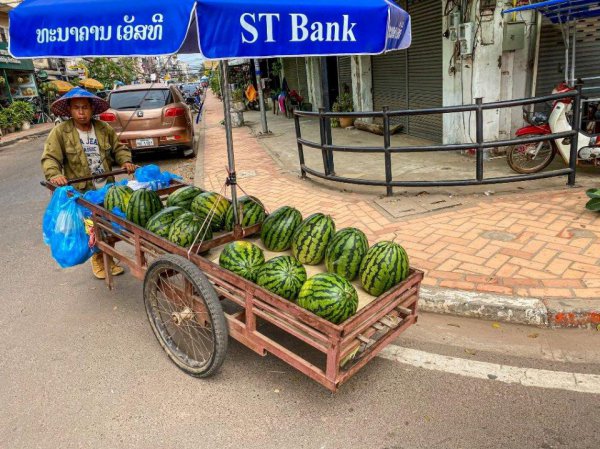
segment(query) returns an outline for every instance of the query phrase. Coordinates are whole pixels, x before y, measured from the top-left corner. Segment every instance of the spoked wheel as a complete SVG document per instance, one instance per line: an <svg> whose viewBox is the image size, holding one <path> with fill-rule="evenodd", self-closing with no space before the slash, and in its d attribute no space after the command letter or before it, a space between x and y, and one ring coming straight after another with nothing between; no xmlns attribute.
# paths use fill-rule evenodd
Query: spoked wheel
<svg viewBox="0 0 600 449"><path fill-rule="evenodd" d="M510 167L516 172L522 174L527 174L536 173L547 167L552 161L556 153L554 147L550 141L543 141L541 142L530 143L512 146L507 153L507 161Z"/></svg>
<svg viewBox="0 0 600 449"><path fill-rule="evenodd" d="M228 330L224 314L217 295L211 283L198 267L183 257L172 255L159 257L149 268L144 279L144 300L147 313L152 329L159 342L169 357L180 369L195 377L208 377L216 373L224 361L228 343Z"/></svg>

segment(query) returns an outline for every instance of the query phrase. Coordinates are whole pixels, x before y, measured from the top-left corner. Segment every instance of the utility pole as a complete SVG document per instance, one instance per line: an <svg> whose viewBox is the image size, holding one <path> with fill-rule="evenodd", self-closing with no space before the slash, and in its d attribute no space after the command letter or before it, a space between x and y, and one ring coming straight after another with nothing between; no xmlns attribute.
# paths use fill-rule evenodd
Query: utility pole
<svg viewBox="0 0 600 449"><path fill-rule="evenodd" d="M262 134L268 134L269 132L267 124L266 112L265 107L264 100L264 96L262 87L260 66L259 59L254 59L254 64L257 82L261 120Z"/></svg>

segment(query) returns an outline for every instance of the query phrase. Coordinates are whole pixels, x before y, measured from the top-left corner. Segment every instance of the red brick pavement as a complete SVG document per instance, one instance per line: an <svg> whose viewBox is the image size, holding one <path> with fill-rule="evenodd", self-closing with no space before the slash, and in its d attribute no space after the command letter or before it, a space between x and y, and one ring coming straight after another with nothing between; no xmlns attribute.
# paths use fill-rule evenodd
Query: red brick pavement
<svg viewBox="0 0 600 449"><path fill-rule="evenodd" d="M584 210L586 198L582 190L564 190L491 199L471 206L409 219L393 219L382 211L367 196L337 192L304 180L279 168L254 136L245 127L233 130L237 173L255 171L256 175L238 180L245 191L260 198L271 211L285 204L298 208L304 216L318 211L330 214L334 219L338 229L349 226L357 227L365 231L371 243L382 240L394 240L403 245L409 254L412 265L426 271L424 285L438 287L529 297L561 299L600 299L600 215ZM226 176L226 146L224 130L219 124L223 116L221 103L209 95L205 105L205 133L204 168L206 188L219 191Z"/></svg>

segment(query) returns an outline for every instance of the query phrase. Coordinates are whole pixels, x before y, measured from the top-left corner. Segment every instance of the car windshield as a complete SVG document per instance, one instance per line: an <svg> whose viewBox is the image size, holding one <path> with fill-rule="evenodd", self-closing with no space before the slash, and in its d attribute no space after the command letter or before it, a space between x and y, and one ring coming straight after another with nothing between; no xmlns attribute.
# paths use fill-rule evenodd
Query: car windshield
<svg viewBox="0 0 600 449"><path fill-rule="evenodd" d="M196 88L196 86L194 85L184 85L181 89L182 93L187 94L192 94L195 92Z"/></svg>
<svg viewBox="0 0 600 449"><path fill-rule="evenodd" d="M170 91L167 89L153 89L149 90L142 90L114 92L110 95L110 107L117 110L132 109L154 109L161 108L170 102Z"/></svg>

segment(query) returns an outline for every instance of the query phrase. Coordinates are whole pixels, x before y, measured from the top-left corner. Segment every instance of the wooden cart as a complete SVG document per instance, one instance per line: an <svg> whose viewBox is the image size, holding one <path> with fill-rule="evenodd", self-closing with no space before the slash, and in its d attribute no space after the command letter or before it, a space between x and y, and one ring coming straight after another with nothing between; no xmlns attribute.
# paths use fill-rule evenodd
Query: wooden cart
<svg viewBox="0 0 600 449"><path fill-rule="evenodd" d="M260 225L237 229L196 246L190 252L98 206L79 197L78 202L91 211L97 245L104 254L108 288L114 287L108 266L108 255L112 256L128 267L134 276L143 281L143 297L150 324L159 342L169 357L181 369L194 377L207 377L215 373L224 361L230 336L262 356L271 353L333 392L401 333L417 321L417 308L422 272L412 268L406 280L360 309L355 315L339 325L335 325L231 272L224 269L201 255L208 251L235 240L255 235L260 232ZM186 185L175 181L171 186L157 192L163 197ZM42 183L53 191L56 187L48 183ZM121 225L118 233L113 224ZM307 352L305 344L314 349Z"/></svg>

